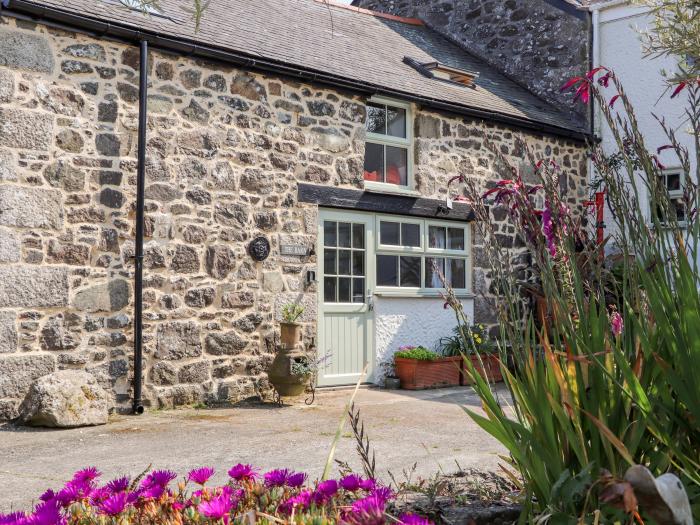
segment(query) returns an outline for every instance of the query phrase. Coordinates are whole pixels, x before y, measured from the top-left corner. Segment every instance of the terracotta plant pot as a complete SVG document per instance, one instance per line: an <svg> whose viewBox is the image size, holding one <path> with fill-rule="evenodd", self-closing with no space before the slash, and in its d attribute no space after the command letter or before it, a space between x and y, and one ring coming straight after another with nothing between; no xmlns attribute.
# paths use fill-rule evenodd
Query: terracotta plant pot
<svg viewBox="0 0 700 525"><path fill-rule="evenodd" d="M431 361L402 358L395 358L395 371L400 380L401 388L411 390L457 386L460 384L461 369L461 357L458 356L454 357L449 357L437 358Z"/></svg>
<svg viewBox="0 0 700 525"><path fill-rule="evenodd" d="M503 379L499 363L499 359L497 354L480 354L481 360L481 364L478 356L473 354L468 356L473 365L480 375L490 382L501 382ZM465 368L461 377L462 382L459 384L466 385L473 384L473 382L466 372L466 368Z"/></svg>
<svg viewBox="0 0 700 525"><path fill-rule="evenodd" d="M289 348L281 346L278 350L276 355L267 373L270 382L275 388L281 397L294 397L303 394L309 384L311 376L307 375L301 376L292 374L292 363L297 359L304 359L306 357L303 351L297 347L293 347Z"/></svg>
<svg viewBox="0 0 700 525"><path fill-rule="evenodd" d="M280 323L280 337L282 346L289 349L294 348L297 344L301 342L301 337L302 325L295 323Z"/></svg>

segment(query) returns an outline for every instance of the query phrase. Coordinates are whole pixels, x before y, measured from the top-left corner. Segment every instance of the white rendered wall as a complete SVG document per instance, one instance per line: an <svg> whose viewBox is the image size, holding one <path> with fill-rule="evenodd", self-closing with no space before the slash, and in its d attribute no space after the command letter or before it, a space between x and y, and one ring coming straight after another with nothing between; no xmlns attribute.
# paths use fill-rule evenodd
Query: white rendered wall
<svg viewBox="0 0 700 525"><path fill-rule="evenodd" d="M669 142L666 136L653 115L663 116L671 127L677 129L677 136L688 149L694 160L694 147L686 125L682 125L684 110L687 100L684 93L672 100L660 70L675 72L679 61L672 57L656 58L644 58L639 30L648 28L652 21L646 8L625 3L606 8L604 3L599 11L594 13L593 20L596 27L594 31L594 64L609 67L618 75L635 109L635 113L648 149L653 151ZM611 132L600 113L596 111L595 128L607 151L616 151L617 147ZM669 169L681 166L673 150L664 150L659 156L661 163ZM614 232L615 224L610 213L606 208L606 234ZM649 218L648 198L640 195L642 209ZM612 87L606 90L608 100L615 94ZM619 100L615 107L622 108Z"/></svg>
<svg viewBox="0 0 700 525"><path fill-rule="evenodd" d="M456 323L455 315L452 309L443 307L445 301L440 298L399 298L375 297L375 337L376 363L375 382L380 385L384 383L384 369L380 364L393 361L393 354L402 346L409 345L416 346L421 345L430 349L435 348L440 338L446 336L451 335ZM469 319L473 318L473 300L463 300L464 310Z"/></svg>

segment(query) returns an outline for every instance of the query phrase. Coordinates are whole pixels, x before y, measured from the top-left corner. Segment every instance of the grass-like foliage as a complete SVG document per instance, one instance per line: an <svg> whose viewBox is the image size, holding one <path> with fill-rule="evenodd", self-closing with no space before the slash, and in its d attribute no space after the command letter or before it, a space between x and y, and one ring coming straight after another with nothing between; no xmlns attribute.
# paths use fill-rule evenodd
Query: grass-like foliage
<svg viewBox="0 0 700 525"><path fill-rule="evenodd" d="M621 481L628 467L642 463L656 476L671 471L679 475L690 495L696 520L700 519L700 382L695 378L700 366L700 305L698 263L699 238L697 174L673 131L659 118L670 142L658 151L648 151L633 109L616 75L602 67L568 83L582 101L595 100L601 108L618 146L614 152L591 148L599 189L604 190L616 227L603 244L596 244L594 228L584 226L585 209L572 209L561 189L567 187L563 173L553 160L537 158L524 147L535 174L528 178L507 163L496 147L491 147L495 162L509 171L508 177L486 190L465 179L490 267L501 325L500 353L505 383L514 403L506 407L468 359L465 363L486 415L467 409L470 416L510 451L505 459L523 480L523 522L575 523L644 520L644 506ZM499 246L490 213L499 206L506 210L531 259L545 308L537 316L523 299L523 289L509 263L516 254ZM661 183L664 168L659 159L661 150L676 155L685 175L683 199L672 201ZM688 120L698 138L700 115L697 84L686 86L689 99ZM462 327L469 326L460 302L448 289L448 299ZM639 203L648 200L653 213L647 214ZM507 353L513 368L505 367Z"/></svg>

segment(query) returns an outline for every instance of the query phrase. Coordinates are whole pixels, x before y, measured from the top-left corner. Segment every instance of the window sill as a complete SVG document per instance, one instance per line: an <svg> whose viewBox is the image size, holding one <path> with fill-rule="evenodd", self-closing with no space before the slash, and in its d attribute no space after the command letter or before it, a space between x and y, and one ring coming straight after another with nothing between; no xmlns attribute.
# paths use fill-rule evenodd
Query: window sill
<svg viewBox="0 0 700 525"><path fill-rule="evenodd" d="M406 196L419 197L422 195L419 191L405 187L398 186L391 184L369 181L365 181L364 186L364 190L373 193L379 193Z"/></svg>
<svg viewBox="0 0 700 525"><path fill-rule="evenodd" d="M405 289L406 290L398 289L394 290L386 289L376 289L373 295L378 297L395 298L443 298L443 294L441 289L429 290ZM464 290L462 291L454 291L456 297L462 299L472 299L476 296L471 292Z"/></svg>

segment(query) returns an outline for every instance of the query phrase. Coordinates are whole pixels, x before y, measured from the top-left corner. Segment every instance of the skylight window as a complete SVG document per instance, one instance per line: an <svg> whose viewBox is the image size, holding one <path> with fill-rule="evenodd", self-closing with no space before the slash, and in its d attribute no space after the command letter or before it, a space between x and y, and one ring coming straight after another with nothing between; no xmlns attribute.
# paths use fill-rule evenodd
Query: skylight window
<svg viewBox="0 0 700 525"><path fill-rule="evenodd" d="M162 11L159 6L157 1L149 0L119 0L119 3L128 8L132 10L138 11L152 15L162 16L164 15Z"/></svg>
<svg viewBox="0 0 700 525"><path fill-rule="evenodd" d="M469 87L475 87L475 81L478 76L478 72L469 71L444 64L437 61L423 63L410 57L404 57L404 63L412 67L426 77Z"/></svg>

